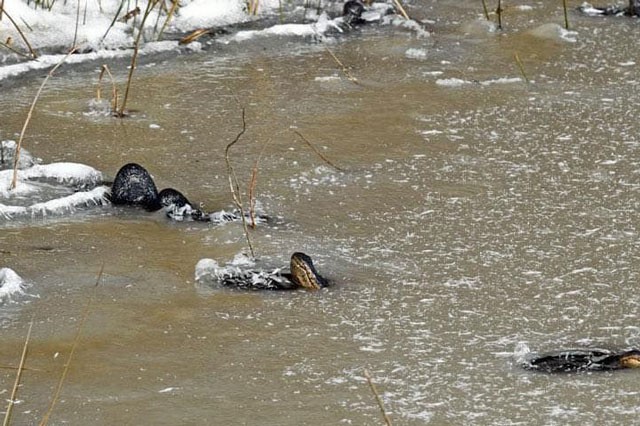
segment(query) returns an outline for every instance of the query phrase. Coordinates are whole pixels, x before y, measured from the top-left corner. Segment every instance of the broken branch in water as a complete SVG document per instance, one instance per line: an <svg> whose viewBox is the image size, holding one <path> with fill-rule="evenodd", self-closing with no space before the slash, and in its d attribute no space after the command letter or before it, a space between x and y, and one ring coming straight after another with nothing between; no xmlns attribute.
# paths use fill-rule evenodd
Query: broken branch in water
<svg viewBox="0 0 640 426"><path fill-rule="evenodd" d="M225 161L227 166L228 178L233 200L236 206L240 211L244 232L252 258L255 258L253 246L251 242L240 191L238 180L229 158L230 148L237 143L246 130L245 109L243 106L241 110L242 124L242 129L233 141L226 146L225 151Z"/></svg>
<svg viewBox="0 0 640 426"><path fill-rule="evenodd" d="M325 162L330 166L335 169L341 172L344 172L345 170L339 167L334 164L321 153L310 141L306 139L306 137L296 130L294 130L294 133L300 137L302 141L310 147L316 155L317 155Z"/></svg>
<svg viewBox="0 0 640 426"><path fill-rule="evenodd" d="M28 349L28 345L30 338L32 328L33 324L33 317L30 322L27 334L25 340L21 357L19 365L17 370L16 377L7 408L3 422L3 426L8 426L10 422L12 410L15 403L15 399L17 394L17 390L19 386L22 373L24 370L24 366Z"/></svg>
<svg viewBox="0 0 640 426"><path fill-rule="evenodd" d="M374 396L379 407L386 425L391 426L391 421L387 414L383 404L382 398L380 396L372 380L368 370L364 368L364 375L371 390Z"/></svg>

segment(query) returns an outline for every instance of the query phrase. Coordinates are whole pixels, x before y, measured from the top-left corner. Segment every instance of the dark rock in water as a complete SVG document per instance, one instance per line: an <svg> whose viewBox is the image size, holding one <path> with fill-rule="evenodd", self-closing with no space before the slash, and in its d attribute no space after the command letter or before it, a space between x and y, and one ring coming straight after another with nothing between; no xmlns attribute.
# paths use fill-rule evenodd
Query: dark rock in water
<svg viewBox="0 0 640 426"><path fill-rule="evenodd" d="M529 360L523 365L526 369L549 373L558 373L588 371L606 371L630 368L640 368L640 350L633 349L624 351L616 352L604 349L571 349L541 354Z"/></svg>
<svg viewBox="0 0 640 426"><path fill-rule="evenodd" d="M157 189L152 177L145 168L135 163L129 163L122 167L118 172L112 186L111 195L111 202L116 205L123 205L140 206L149 211L154 211L158 210L162 207Z"/></svg>

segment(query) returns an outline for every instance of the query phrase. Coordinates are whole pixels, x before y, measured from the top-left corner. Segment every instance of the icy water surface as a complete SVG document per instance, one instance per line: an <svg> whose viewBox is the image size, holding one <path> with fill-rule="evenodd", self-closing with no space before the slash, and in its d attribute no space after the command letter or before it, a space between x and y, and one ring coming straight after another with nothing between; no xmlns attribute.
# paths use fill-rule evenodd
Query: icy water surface
<svg viewBox="0 0 640 426"><path fill-rule="evenodd" d="M571 17L577 34L561 34L562 10L533 2L533 10L510 8L504 33L487 31L476 5L460 7L456 2L426 2L412 12L430 22L431 37L419 39L414 31L393 27L369 28L324 44L293 38L267 38L220 46L174 58L147 58L136 74L132 105L138 111L133 118L119 120L88 114L96 77L94 70L70 70L53 80L41 99L25 142L31 152L46 161L80 161L113 176L123 163L136 161L150 169L160 188L173 186L211 210L230 206L223 148L241 131L241 105L246 108L247 132L232 150L231 158L244 186L255 160L260 157L257 191L264 210L280 220L251 232L260 262L269 267L286 264L292 251L306 251L335 286L317 293L247 293L205 288L192 282L196 262L207 256L226 263L247 246L239 223L216 227L190 223L169 223L162 215L100 207L71 216L0 222L0 266L11 267L30 284L25 295L2 305L0 365L17 365L29 321L34 320L27 365L14 414L14 424L34 424L44 415L88 302L89 311L52 424L382 424L381 415L362 372L369 369L394 424L633 424L638 418L637 371L553 376L523 371L516 358L525 346L537 351L588 345L619 348L640 345L637 320L638 238L636 214L640 185L637 56L622 46L638 32L636 20ZM3 140L17 134L40 79L36 74L1 94ZM342 171L331 168L300 142L293 130L299 131ZM324 47L328 46L362 84L348 82ZM3 368L0 392L8 399L16 372ZM526 85L513 58L516 51L531 82ZM93 287L102 264L105 272L98 287Z"/></svg>

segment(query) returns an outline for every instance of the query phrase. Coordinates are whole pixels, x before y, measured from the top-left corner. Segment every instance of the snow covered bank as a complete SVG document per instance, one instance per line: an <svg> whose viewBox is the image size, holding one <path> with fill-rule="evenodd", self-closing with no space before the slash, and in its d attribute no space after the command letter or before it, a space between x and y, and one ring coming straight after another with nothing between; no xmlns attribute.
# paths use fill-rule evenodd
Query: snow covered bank
<svg viewBox="0 0 640 426"><path fill-rule="evenodd" d="M9 189L13 178L13 154L15 147L15 141L0 141L0 148L0 200L0 219L9 219L15 216L61 214L73 211L79 207L106 204L109 188L101 185L104 179L103 173L89 166L76 163L55 163L44 165L38 164L40 160L31 156L27 151L23 150L20 157L16 188Z"/></svg>
<svg viewBox="0 0 640 426"><path fill-rule="evenodd" d="M35 7L35 1L28 5L26 0L4 0L4 11L12 18L13 22L5 16L0 22L0 41L6 45L0 51L0 80L18 76L31 70L46 69L60 62L72 46L78 47L76 53L64 59L67 64L75 64L100 59L105 60L130 56L147 4L145 0L138 0L139 12L126 11L121 0L107 0L80 3L79 16L76 2L55 1L51 10ZM232 31L231 35L215 38L216 43L245 42L256 37L280 36L321 38L330 33L340 33L348 27L340 16L343 0L323 0L312 7L302 0L284 3L280 0L260 0L258 8L258 15L247 14L245 0L182 0L179 7L169 15L166 10L160 11L152 10L145 23L140 55L171 51L198 50L203 45L197 42L186 46L180 45L177 39L197 29L222 28L256 20L255 29ZM420 24L400 18L396 15L386 16L394 10L390 2L372 3L362 16L362 20L403 27L421 36L429 35ZM279 19L279 25L267 26L267 21L259 20L269 16L284 16L285 24ZM30 46L23 39L16 26L21 29ZM292 19L297 23L287 23L287 12ZM31 47L37 55L37 60L31 57ZM281 6L287 9L281 14Z"/></svg>

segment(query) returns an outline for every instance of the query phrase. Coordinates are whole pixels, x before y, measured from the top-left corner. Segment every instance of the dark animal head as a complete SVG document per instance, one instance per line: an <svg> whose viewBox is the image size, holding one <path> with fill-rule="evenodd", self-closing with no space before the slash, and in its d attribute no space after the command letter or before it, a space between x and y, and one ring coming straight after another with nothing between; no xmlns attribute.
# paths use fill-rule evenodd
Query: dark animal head
<svg viewBox="0 0 640 426"><path fill-rule="evenodd" d="M358 0L349 0L344 4L343 9L343 15L344 19L347 24L353 24L357 23L361 21L361 16L365 9L365 8L362 2Z"/></svg>
<svg viewBox="0 0 640 426"><path fill-rule="evenodd" d="M172 188L167 188L160 191L159 195L159 201L162 207L169 208L181 208L190 203L184 195L178 191Z"/></svg>
<svg viewBox="0 0 640 426"><path fill-rule="evenodd" d="M130 163L120 168L113 183L111 191L111 202L116 205L120 205L141 206L150 211L154 211L161 208L158 197L158 192L152 177L144 167L134 163Z"/></svg>
<svg viewBox="0 0 640 426"><path fill-rule="evenodd" d="M290 266L292 281L299 286L308 290L317 290L328 285L328 281L318 273L314 266L311 258L305 254L300 252L296 252L292 254Z"/></svg>

